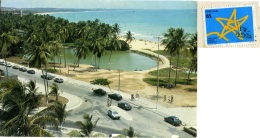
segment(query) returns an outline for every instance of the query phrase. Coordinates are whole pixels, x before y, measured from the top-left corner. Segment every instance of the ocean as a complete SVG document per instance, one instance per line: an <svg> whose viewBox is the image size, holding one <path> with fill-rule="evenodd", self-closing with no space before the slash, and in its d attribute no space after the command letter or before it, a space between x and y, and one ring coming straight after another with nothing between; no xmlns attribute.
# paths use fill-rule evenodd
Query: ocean
<svg viewBox="0 0 260 138"><path fill-rule="evenodd" d="M183 28L186 33L190 33L192 34L197 32L197 9L181 10L154 10L150 9L146 10L141 9L139 10L133 9L135 10L109 9L101 9L99 10L93 10L81 12L54 13L48 13L55 17L60 17L68 20L74 22L92 20L98 19L102 22L107 23L111 25L118 23L121 29L120 36L125 35L127 31L131 31L136 39L142 39L154 42L158 40L154 37L161 36L171 27L176 28Z"/></svg>

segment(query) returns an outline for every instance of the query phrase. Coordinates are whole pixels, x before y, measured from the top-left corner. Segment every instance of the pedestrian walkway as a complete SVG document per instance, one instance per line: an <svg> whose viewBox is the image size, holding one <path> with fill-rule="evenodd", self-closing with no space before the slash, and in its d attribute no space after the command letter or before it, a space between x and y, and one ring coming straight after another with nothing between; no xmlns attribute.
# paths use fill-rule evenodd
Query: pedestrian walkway
<svg viewBox="0 0 260 138"><path fill-rule="evenodd" d="M84 100L79 97L71 94L70 94L66 92L62 92L61 91L60 96L64 97L68 99L68 102L66 106L66 110L68 111L74 109L78 107L82 104L83 101ZM45 90L44 87L44 85L36 82L36 86L38 87L38 92L41 94L43 94ZM27 80L20 77L18 77L19 80L25 83L27 83L31 80Z"/></svg>
<svg viewBox="0 0 260 138"><path fill-rule="evenodd" d="M93 89L102 88L103 89L109 93L120 93L122 96L124 101L128 102L139 107L139 108L143 108L155 113L163 117L168 116L175 116L179 117L182 121L184 125L196 126L197 124L197 119L196 121L197 115L197 108L195 107L185 107L171 108L167 108L158 104L154 103L144 98L135 98L132 102L131 97L131 95L126 93L115 90L110 90L109 88L102 86L97 85L93 85L89 83L77 80L67 77L56 75L54 76L59 77L60 77L64 79L65 82L71 84L88 89L89 90ZM82 104L83 99L77 96L70 94L65 91L60 95L68 99L69 101L67 104L66 110L70 110L74 109L78 107ZM38 88L39 86L39 91L44 92L44 85L39 83L37 83ZM19 79L24 82L25 82L29 81L21 78L20 78Z"/></svg>

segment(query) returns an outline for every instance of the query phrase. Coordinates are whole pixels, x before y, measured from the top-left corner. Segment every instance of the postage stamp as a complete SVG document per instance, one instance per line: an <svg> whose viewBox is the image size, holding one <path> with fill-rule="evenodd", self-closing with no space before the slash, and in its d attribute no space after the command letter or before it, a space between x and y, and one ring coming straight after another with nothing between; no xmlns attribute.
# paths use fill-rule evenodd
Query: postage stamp
<svg viewBox="0 0 260 138"><path fill-rule="evenodd" d="M203 11L205 39L205 44L210 47L211 46L220 45L244 43L250 43L255 42L255 27L254 16L253 7L251 6L240 6L236 7L224 7L204 8Z"/></svg>

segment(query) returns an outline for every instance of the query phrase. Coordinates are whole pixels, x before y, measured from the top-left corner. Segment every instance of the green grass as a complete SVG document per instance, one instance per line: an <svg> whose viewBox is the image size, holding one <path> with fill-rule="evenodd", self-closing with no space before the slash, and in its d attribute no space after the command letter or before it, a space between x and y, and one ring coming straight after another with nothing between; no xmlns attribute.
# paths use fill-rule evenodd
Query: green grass
<svg viewBox="0 0 260 138"><path fill-rule="evenodd" d="M169 68L163 68L165 69L160 69L159 72L159 77L168 77L169 73ZM189 74L184 71L178 71L178 77L181 78L187 78L188 75ZM155 71L150 71L149 74L156 77L157 75L157 70L153 70ZM171 77L175 77L175 72L176 74L175 70L172 69L171 72ZM197 77L197 74L191 74L190 77Z"/></svg>
<svg viewBox="0 0 260 138"><path fill-rule="evenodd" d="M59 71L56 69L50 69L50 68L46 70L50 73L57 73Z"/></svg>
<svg viewBox="0 0 260 138"><path fill-rule="evenodd" d="M168 82L169 68L159 69L159 86L163 86L165 84L173 84L175 80L175 70L171 70L171 77L169 83ZM178 75L177 84L190 85L197 85L197 74L191 74L190 77L193 80L189 81L187 79L189 74L184 71L178 71ZM150 78L144 78L143 81L153 86L157 86L157 70L153 71L150 71L149 74L153 76ZM191 90L189 91L193 91L195 90Z"/></svg>
<svg viewBox="0 0 260 138"><path fill-rule="evenodd" d="M191 56L190 55L186 56L184 54L180 54L179 64L179 68L189 68L191 59ZM171 57L170 55L171 54L167 53L163 50L160 50L159 51L160 56L161 55L162 55L168 58L169 62ZM177 55L173 55L172 60L172 65L176 66L177 64ZM158 50L156 50L154 51L151 52L157 53L158 51Z"/></svg>

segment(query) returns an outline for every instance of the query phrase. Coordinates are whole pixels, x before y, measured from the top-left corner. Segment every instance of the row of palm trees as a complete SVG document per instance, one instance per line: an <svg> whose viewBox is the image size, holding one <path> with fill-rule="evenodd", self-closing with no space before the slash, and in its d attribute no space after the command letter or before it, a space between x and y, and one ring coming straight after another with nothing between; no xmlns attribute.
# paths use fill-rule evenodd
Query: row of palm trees
<svg viewBox="0 0 260 138"><path fill-rule="evenodd" d="M81 21L77 23L71 23L64 19L60 18L55 18L51 16L47 15L34 15L30 14L22 17L10 14L6 14L0 17L2 22L0 22L0 27L4 26L6 28L3 28L0 43L0 51L5 60L6 56L16 54L23 54L27 55L30 66L34 66L41 69L43 74L47 75L47 70L49 59L59 55L62 49L66 49L64 43L73 43L71 47L74 51L74 53L77 58L75 62L74 68L79 65L80 59L86 59L86 56L91 52L95 57L95 66L96 64L96 58L100 59L106 49L111 51L110 58L112 54L112 51L119 50L124 46L124 47L129 45L124 41L119 39L120 28L118 24L111 25L102 23L97 19L93 21ZM22 49L19 53L8 53L13 46L20 42ZM47 105L48 103L48 81L44 81L46 100ZM126 40L131 42L133 38L132 37L131 33L127 33L130 35L126 35ZM64 59L65 57L65 50L64 51ZM10 22L11 19L14 22ZM19 34L16 32L22 32Z"/></svg>
<svg viewBox="0 0 260 138"><path fill-rule="evenodd" d="M196 72L197 70L197 34L186 34L182 28L169 28L167 33L163 34L164 37L162 41L161 40L161 44L165 45L165 52L169 53L170 57L170 65L168 77L168 83L170 82L172 66L172 60L174 55L177 58L176 63L175 75L174 86L178 85L177 84L178 75L179 65L180 55L182 54L189 55L191 56L191 60L188 58L190 66L189 67L188 79L186 80L190 81L191 80L190 77L191 72Z"/></svg>
<svg viewBox="0 0 260 138"><path fill-rule="evenodd" d="M24 136L22 137L30 136L53 136L46 129L47 126L52 126L57 129L59 125L61 129L62 125L69 113L65 109L67 104L62 104L57 101L52 105L49 106L41 111L34 113L35 109L39 108L40 103L41 99L40 95L36 94L38 89L34 81L30 81L25 84L21 83L19 80L13 79L8 79L0 85L1 89L0 94L0 100L2 104L2 108L0 111L0 136ZM51 90L55 93L55 89Z"/></svg>

